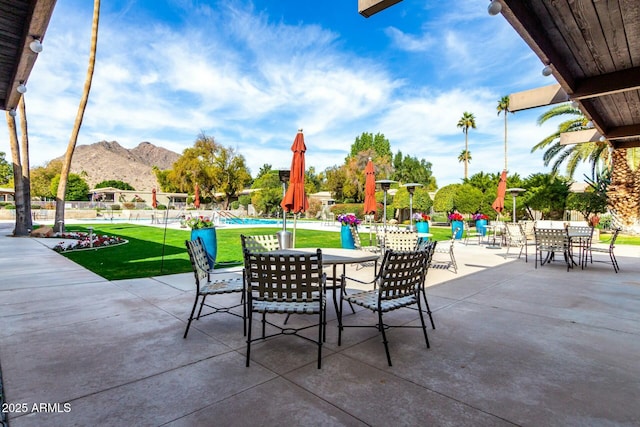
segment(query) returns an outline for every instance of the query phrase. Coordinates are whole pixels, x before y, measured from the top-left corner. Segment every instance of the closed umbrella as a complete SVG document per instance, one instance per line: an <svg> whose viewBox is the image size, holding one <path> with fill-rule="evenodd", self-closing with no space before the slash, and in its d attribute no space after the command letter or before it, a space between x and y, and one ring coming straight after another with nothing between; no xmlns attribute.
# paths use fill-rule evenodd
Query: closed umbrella
<svg viewBox="0 0 640 427"><path fill-rule="evenodd" d="M152 191L152 206L155 210L156 209L158 205L157 198L157 192L155 188L153 188Z"/></svg>
<svg viewBox="0 0 640 427"><path fill-rule="evenodd" d="M375 171L373 163L370 157L365 168L365 193L364 206L363 210L365 215L368 214L376 214L376 205L375 192L376 188L375 175ZM371 224L369 224L369 229L370 235L369 244L372 245L372 237Z"/></svg>
<svg viewBox="0 0 640 427"><path fill-rule="evenodd" d="M307 211L309 206L307 197L305 193L304 183L305 179L305 157L306 147L304 141L304 137L301 129L299 129L291 148L293 155L290 172L290 180L289 187L286 192L282 201L281 206L285 212L301 213ZM294 216L294 247L295 245L295 229L296 225Z"/></svg>
<svg viewBox="0 0 640 427"><path fill-rule="evenodd" d="M492 205L492 208L500 215L504 208L504 201L506 193L507 185L507 171L503 169L500 179L497 191L497 196Z"/></svg>
<svg viewBox="0 0 640 427"><path fill-rule="evenodd" d="M196 182L195 186L194 203L194 207L195 205L196 209L199 209L200 205L200 193L198 184Z"/></svg>

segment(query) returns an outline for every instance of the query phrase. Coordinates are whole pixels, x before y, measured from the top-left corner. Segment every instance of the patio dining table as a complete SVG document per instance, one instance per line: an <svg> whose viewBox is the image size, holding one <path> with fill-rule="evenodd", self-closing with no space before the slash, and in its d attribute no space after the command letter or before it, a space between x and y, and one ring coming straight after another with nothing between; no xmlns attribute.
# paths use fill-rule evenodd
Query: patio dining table
<svg viewBox="0 0 640 427"><path fill-rule="evenodd" d="M331 266L333 275L328 278L332 280L332 284L326 287L332 290L333 301L336 315L339 311L336 291L339 287L342 293L341 285L338 282L337 267L342 264L342 274L346 273L346 265L351 264L359 264L372 261L377 262L381 255L372 252L352 249L330 248L320 248L322 252L322 260L323 266ZM281 249L269 252L270 254L283 255L307 254L316 252L318 248L297 248L293 249ZM374 266L374 271L377 269Z"/></svg>

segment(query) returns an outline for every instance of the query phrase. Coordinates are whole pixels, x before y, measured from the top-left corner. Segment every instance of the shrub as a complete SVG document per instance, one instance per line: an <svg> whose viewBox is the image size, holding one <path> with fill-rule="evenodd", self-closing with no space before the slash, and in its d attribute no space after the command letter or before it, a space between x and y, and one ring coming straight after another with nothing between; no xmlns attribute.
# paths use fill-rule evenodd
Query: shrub
<svg viewBox="0 0 640 427"><path fill-rule="evenodd" d="M118 204L113 204L109 207L113 210L120 210L121 208L122 207Z"/></svg>
<svg viewBox="0 0 640 427"><path fill-rule="evenodd" d="M131 202L124 202L123 205L125 209L131 210L135 209L136 205L135 203Z"/></svg>

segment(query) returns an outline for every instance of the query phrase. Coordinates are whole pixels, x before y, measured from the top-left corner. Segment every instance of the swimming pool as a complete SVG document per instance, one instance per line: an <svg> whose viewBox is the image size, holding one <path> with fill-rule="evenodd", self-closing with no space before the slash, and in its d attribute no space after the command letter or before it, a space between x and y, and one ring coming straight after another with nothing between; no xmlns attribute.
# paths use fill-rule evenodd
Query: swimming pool
<svg viewBox="0 0 640 427"><path fill-rule="evenodd" d="M250 225L276 225L274 224L281 225L283 220L274 219L252 218L239 218L221 218L220 222L223 224L227 224Z"/></svg>

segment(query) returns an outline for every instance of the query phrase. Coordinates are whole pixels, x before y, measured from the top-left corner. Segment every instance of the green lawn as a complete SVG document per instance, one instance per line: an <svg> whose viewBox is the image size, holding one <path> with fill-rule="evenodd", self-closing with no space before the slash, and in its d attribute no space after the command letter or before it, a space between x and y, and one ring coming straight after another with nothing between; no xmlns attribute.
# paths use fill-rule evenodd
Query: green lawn
<svg viewBox="0 0 640 427"><path fill-rule="evenodd" d="M108 248L64 253L66 257L109 280L148 277L170 274L192 272L184 241L190 238L190 231L186 229L169 229L165 230L161 228L132 224L90 224L96 234L116 235L128 240L128 244ZM281 228L217 228L217 268L242 265L242 255L240 235L273 234ZM299 229L296 232L296 247L312 247L337 248L341 246L338 230L326 231ZM448 227L431 227L430 231L434 240L447 240L451 232ZM632 244L640 244L640 237L620 236L619 243ZM71 225L67 227L69 231L87 231L88 225ZM360 234L363 245L369 245L369 233L363 230ZM601 239L606 240L610 235L602 234Z"/></svg>

